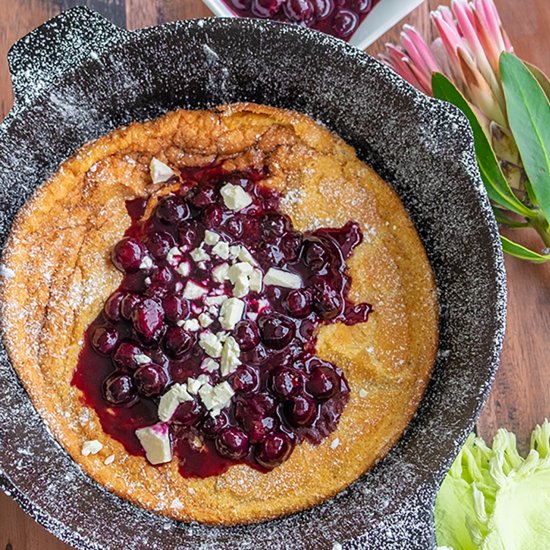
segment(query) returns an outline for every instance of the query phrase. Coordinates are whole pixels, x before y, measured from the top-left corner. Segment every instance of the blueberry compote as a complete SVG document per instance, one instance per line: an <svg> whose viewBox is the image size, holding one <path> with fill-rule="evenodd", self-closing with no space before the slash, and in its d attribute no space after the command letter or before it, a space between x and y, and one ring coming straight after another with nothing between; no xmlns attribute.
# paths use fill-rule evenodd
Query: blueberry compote
<svg viewBox="0 0 550 550"><path fill-rule="evenodd" d="M363 20L380 0L224 0L225 4L240 17L250 17L265 18L294 23L310 27L345 40L349 40Z"/></svg>
<svg viewBox="0 0 550 550"><path fill-rule="evenodd" d="M279 194L261 184L264 173L225 173L218 167L182 171L179 182L173 177L170 194L151 198L152 214L144 220L145 202L133 201L128 204L133 223L112 252L112 262L124 275L121 285L106 301L102 311L88 329L73 382L83 393L85 402L97 412L104 431L122 443L130 454L143 455L144 451L134 431L159 423L159 399L176 384L186 385L190 398L181 402L166 421L172 452L179 461L182 476L203 477L220 474L236 463L245 463L261 471L269 471L289 458L295 446L304 440L317 444L335 429L349 397L349 387L341 368L315 356L316 330L322 324L341 322L349 324L368 321L369 304L352 304L347 297L351 279L346 273L346 260L363 237L357 224L351 222L339 229L321 229L305 233L295 230L289 217L279 211ZM208 388L224 387L226 401L216 409L192 383ZM224 301L237 295L243 308L224 313ZM235 345L224 359L225 345L231 339Z"/></svg>

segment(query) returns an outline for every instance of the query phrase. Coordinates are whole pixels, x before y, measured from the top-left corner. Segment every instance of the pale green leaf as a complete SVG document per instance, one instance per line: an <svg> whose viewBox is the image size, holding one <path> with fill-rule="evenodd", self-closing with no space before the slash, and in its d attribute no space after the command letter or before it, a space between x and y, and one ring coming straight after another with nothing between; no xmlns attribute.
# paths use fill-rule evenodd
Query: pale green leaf
<svg viewBox="0 0 550 550"><path fill-rule="evenodd" d="M550 424L546 420L541 426L537 426L533 433L530 452L525 459L517 451L515 435L505 430L498 430L491 448L486 446L482 439L470 435L446 477L437 496L435 510L436 537L438 545L458 550L540 550L550 548Z"/></svg>

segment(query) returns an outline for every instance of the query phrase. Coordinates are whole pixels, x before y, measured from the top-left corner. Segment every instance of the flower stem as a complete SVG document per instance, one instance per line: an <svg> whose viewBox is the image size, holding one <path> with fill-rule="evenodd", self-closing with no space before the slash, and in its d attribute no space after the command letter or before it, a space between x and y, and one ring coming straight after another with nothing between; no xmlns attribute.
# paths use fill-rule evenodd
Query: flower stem
<svg viewBox="0 0 550 550"><path fill-rule="evenodd" d="M550 248L550 225L548 221L539 213L536 218L532 219L531 222L532 227L537 231L541 238L547 248Z"/></svg>

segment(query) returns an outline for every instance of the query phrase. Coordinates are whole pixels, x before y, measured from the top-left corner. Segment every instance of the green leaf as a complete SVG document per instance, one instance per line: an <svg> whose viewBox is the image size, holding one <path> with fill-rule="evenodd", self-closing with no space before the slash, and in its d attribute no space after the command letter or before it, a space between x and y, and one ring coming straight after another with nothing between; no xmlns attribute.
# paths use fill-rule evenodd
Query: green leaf
<svg viewBox="0 0 550 550"><path fill-rule="evenodd" d="M526 206L516 197L503 174L488 138L468 102L456 87L443 74L434 73L432 79L432 85L434 97L451 103L461 109L468 119L473 130L476 155L482 179L491 200L500 205L518 214L530 218L536 214Z"/></svg>
<svg viewBox="0 0 550 550"><path fill-rule="evenodd" d="M534 76L518 57L508 53L502 53L500 60L500 69L506 102L507 114L511 130L518 146L523 165L536 198L546 218L550 221L550 103L542 88Z"/></svg>
<svg viewBox="0 0 550 550"><path fill-rule="evenodd" d="M531 250L519 244L514 242L507 238L501 235L501 241L504 251L509 254L520 259L530 261L536 263L544 263L550 260L550 254L542 255Z"/></svg>
<svg viewBox="0 0 550 550"><path fill-rule="evenodd" d="M536 79L541 87L542 87L548 99L550 99L550 80L544 72L536 66L529 63L525 61L525 64Z"/></svg>

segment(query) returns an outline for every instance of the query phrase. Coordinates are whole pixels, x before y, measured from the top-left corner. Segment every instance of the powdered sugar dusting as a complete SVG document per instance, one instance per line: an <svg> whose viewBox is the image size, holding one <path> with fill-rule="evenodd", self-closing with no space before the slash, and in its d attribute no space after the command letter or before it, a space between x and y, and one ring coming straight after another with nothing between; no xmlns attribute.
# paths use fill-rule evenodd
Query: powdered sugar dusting
<svg viewBox="0 0 550 550"><path fill-rule="evenodd" d="M124 502L90 480L59 446L36 413L10 365L2 344L0 348L0 484L32 515L56 535L77 548L307 548L428 548L433 542L431 514L436 487L470 429L488 391L495 370L503 333L504 305L504 274L496 227L478 174L468 125L455 109L425 98L373 59L334 39L304 29L258 21L228 20L187 21L134 33L119 32L85 10L77 9L50 24L57 38L55 52L45 35L39 42L44 61L37 65L35 52L17 51L11 55L11 65L21 72L16 79L17 106L0 128L0 237L3 246L14 217L32 191L78 146L120 125L154 116L176 107L203 107L231 101L249 100L303 111L326 124L356 148L359 154L395 186L423 238L438 280L442 308L441 347L435 374L420 409L400 442L378 466L331 501L302 513L256 525L227 528L172 522ZM71 66L59 65L58 59L72 59L77 50L81 68L67 73L53 89L52 82ZM67 32L67 25L85 26L95 45L87 47L80 34ZM89 413L83 408L78 421L94 429ZM102 43L119 42L113 50L101 52ZM31 327L38 339L43 327ZM31 74L36 85L28 86ZM329 218L318 221L329 226Z"/></svg>

